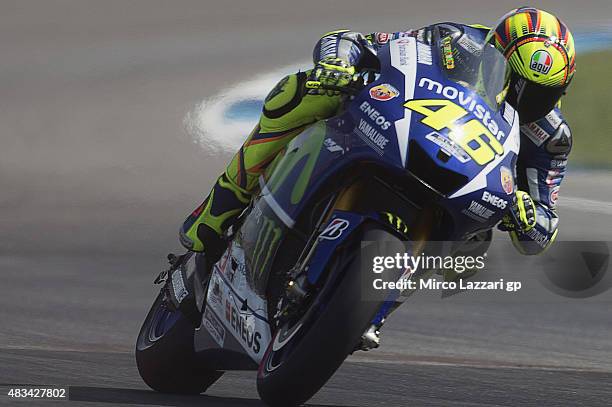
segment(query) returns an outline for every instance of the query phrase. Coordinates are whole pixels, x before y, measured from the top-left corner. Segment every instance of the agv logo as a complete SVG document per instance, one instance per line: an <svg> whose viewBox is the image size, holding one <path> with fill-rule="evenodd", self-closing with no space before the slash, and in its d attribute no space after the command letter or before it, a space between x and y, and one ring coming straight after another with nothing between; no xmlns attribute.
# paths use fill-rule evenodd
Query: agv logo
<svg viewBox="0 0 612 407"><path fill-rule="evenodd" d="M553 61L552 56L548 52L543 50L540 50L535 52L532 56L531 60L530 67L533 71L546 75L552 67Z"/></svg>

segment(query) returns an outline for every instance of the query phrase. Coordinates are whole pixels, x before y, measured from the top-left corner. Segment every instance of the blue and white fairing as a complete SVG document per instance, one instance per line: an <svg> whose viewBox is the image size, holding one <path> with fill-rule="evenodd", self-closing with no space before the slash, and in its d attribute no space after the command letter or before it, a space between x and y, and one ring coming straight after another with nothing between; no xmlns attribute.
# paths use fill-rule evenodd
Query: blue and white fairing
<svg viewBox="0 0 612 407"><path fill-rule="evenodd" d="M381 159L395 166L408 169L446 197L439 202L453 218L454 227L450 228L448 239L459 239L479 230L492 228L501 218L510 204L514 191L515 164L520 144L518 115L511 106L504 102L499 106L495 103L487 102L468 84L451 80L442 66L442 58L437 49L414 38L402 38L391 42L379 52L381 71L379 79L370 85L352 104L350 110L356 125L355 134L381 155ZM406 103L412 100L448 101L466 113L459 119L447 125L451 128L434 129L429 125L425 115L406 107ZM484 135L469 143L467 148L461 148L461 128L467 123L475 120L482 124L502 147L503 151L496 152L489 161L483 162L479 153L492 152ZM382 98L376 90L381 89L391 89L391 98L386 91ZM382 148L374 144L380 144L381 137L388 140ZM479 55L473 55L474 60L478 61Z"/></svg>
<svg viewBox="0 0 612 407"><path fill-rule="evenodd" d="M365 162L375 165L401 177L409 172L442 194L436 203L445 208L450 217L443 239L460 241L477 231L494 227L509 207L515 187L515 163L520 143L518 114L506 103L497 104L496 98L504 87L491 84L503 84L507 66L504 57L492 47L488 54L468 51L467 47L478 47L477 39L455 38L452 47L459 52L453 70L443 65L439 41L431 46L412 37L395 39L379 50L380 72L378 79L366 87L349 103L345 112L338 117L315 123L290 142L284 154L261 179L262 199L286 228L291 228L318 189L347 169ZM434 128L422 112L406 107L407 103L418 100L451 106L451 118ZM470 70L459 65L459 61L476 68ZM438 108L430 106L430 113ZM486 132L481 135L473 129ZM463 144L469 136L471 141Z"/></svg>

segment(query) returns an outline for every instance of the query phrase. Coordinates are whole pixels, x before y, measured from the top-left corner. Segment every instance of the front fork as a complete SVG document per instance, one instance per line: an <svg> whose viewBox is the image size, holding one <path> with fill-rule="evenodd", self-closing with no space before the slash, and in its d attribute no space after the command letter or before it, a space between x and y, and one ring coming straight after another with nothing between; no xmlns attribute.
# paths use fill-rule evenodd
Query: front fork
<svg viewBox="0 0 612 407"><path fill-rule="evenodd" d="M299 309L309 296L309 292L313 282L308 276L308 269L313 259L316 266L317 259L317 250L321 242L320 235L334 213L351 212L355 210L359 211L360 197L368 191L363 184L355 183L340 191L336 196L331 197L326 206L308 243L295 267L291 270L286 289L286 295L280 300L278 310L275 319L280 320L289 315L291 310ZM388 214L379 216L379 221L387 221L390 226L405 239L411 241L411 255L417 255L422 252L432 232L436 214L435 210L431 208L422 208L416 221L406 230L407 225L403 222L396 222L394 218ZM415 290L404 290L399 295L391 296L385 301L367 329L362 336L362 340L357 349L366 350L378 347L379 337L379 331L389 314L402 304ZM415 276L411 274L409 278L418 277L424 277L424 275Z"/></svg>
<svg viewBox="0 0 612 407"><path fill-rule="evenodd" d="M380 331L388 316L406 301L416 290L416 289L405 289L397 293L391 293L382 305L379 310L362 336L361 341L358 345L355 350L359 350L368 351L368 350L378 348L380 343ZM425 250L426 243L431 235L436 214L432 208L423 208L421 215L415 223L406 231L403 229L397 231L406 235L405 238L410 240L411 244L408 250L411 256L417 256ZM406 269L400 279L405 279L410 280L427 277L434 272L430 271L416 273ZM392 217L389 217L389 222L392 227L398 228L401 222L394 222Z"/></svg>

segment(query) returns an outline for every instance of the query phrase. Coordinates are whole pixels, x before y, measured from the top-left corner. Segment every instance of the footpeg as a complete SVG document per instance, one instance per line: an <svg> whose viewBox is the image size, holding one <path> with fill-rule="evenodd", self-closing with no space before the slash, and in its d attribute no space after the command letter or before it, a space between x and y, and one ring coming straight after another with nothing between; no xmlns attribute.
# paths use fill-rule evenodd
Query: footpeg
<svg viewBox="0 0 612 407"><path fill-rule="evenodd" d="M180 255L178 256L172 253L168 253L167 257L170 267L166 270L161 271L159 275L155 278L154 283L156 285L161 284L167 282L168 278L172 271L173 271L180 267L186 255Z"/></svg>
<svg viewBox="0 0 612 407"><path fill-rule="evenodd" d="M379 329L376 325L372 324L364 334L362 335L360 344L358 350L368 351L372 349L378 348L380 345L380 333Z"/></svg>

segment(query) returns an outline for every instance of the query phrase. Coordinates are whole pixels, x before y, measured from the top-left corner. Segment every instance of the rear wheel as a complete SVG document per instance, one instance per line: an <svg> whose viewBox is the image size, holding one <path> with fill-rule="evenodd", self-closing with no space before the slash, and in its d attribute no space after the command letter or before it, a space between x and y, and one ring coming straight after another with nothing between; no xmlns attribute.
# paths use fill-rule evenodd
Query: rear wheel
<svg viewBox="0 0 612 407"><path fill-rule="evenodd" d="M165 393L198 394L203 392L221 376L222 372L213 371L200 366L194 348L194 327L179 311L170 311L164 306L161 292L156 299L147 316L140 331L137 341L135 354L139 373L146 384L154 390Z"/></svg>
<svg viewBox="0 0 612 407"><path fill-rule="evenodd" d="M361 269L358 254L359 246L355 245L345 256L339 253L330 265L344 269L342 275L335 284L329 281L321 290L317 299L298 321L282 326L276 331L259 367L257 383L258 392L262 400L271 406L297 406L311 398L328 380L360 341L361 336L368 327L381 305L381 301L364 301L361 296ZM369 241L394 240L393 248L403 247L401 241L384 230L372 230L365 233L362 240Z"/></svg>

